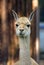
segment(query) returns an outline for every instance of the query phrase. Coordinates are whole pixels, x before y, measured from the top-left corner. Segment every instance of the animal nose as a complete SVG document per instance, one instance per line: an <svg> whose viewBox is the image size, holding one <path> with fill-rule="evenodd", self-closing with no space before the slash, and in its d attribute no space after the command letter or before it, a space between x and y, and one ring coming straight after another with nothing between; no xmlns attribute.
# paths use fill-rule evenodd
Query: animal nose
<svg viewBox="0 0 44 65"><path fill-rule="evenodd" d="M25 29L20 29L21 32L25 31L23 30Z"/></svg>

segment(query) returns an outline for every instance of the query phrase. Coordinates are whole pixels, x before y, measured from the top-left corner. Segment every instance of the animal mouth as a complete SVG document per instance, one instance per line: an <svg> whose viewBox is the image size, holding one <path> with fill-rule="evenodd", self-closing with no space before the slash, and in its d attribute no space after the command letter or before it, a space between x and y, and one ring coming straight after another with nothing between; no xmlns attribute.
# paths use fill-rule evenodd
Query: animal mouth
<svg viewBox="0 0 44 65"><path fill-rule="evenodd" d="M24 37L24 33L21 32L20 35L22 37Z"/></svg>

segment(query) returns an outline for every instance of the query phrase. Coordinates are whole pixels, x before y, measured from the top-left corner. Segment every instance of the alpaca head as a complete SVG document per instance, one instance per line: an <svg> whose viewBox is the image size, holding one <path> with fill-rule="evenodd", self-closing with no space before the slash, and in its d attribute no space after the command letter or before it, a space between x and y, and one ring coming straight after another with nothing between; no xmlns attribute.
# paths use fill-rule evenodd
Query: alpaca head
<svg viewBox="0 0 44 65"><path fill-rule="evenodd" d="M31 13L29 17L30 18L25 17L21 17L19 18L15 11L11 10L13 11L13 14L15 18L16 22L15 21L16 31L16 35L20 37L26 37L30 35L31 29L30 31L31 23L31 22L33 18L34 13L33 15L34 12Z"/></svg>
<svg viewBox="0 0 44 65"><path fill-rule="evenodd" d="M20 17L15 24L16 26L16 35L21 37L25 37L29 36L30 32L30 28L31 24L28 19L29 18L24 17Z"/></svg>

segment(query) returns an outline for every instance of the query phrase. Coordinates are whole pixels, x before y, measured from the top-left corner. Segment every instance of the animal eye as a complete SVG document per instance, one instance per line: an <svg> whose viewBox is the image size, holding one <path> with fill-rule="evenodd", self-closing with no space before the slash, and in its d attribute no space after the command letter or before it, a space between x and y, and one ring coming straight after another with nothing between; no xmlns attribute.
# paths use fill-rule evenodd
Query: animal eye
<svg viewBox="0 0 44 65"><path fill-rule="evenodd" d="M16 24L16 28L17 27L20 25Z"/></svg>
<svg viewBox="0 0 44 65"><path fill-rule="evenodd" d="M30 27L29 23L27 26L28 27Z"/></svg>

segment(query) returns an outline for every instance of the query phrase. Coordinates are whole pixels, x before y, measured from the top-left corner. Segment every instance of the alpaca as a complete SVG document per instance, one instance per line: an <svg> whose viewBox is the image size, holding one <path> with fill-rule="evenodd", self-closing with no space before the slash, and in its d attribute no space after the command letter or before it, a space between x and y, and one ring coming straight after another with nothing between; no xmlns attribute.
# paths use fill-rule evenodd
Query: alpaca
<svg viewBox="0 0 44 65"><path fill-rule="evenodd" d="M33 61L35 60L30 57L30 37L31 29L30 31L31 22L33 18L34 12L36 11L34 11L30 14L29 18L25 17L18 17L18 16L15 11L12 10L13 14L14 18L15 16L16 23L15 21L16 33L17 37L18 35L19 41L19 45L20 49L19 56L19 61L14 64L17 65L37 65L39 64L35 61Z"/></svg>

